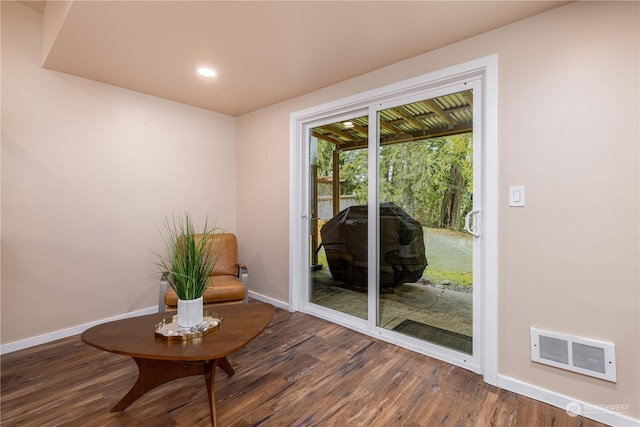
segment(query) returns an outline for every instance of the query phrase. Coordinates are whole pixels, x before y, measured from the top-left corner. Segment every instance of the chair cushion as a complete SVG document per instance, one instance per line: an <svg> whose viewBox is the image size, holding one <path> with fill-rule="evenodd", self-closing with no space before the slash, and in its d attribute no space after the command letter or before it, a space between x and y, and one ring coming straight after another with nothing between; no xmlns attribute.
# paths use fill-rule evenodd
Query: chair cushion
<svg viewBox="0 0 640 427"><path fill-rule="evenodd" d="M211 276L209 280L209 286L203 295L204 304L220 303L224 302L243 301L246 295L246 289L241 279L233 275L218 275L216 276ZM168 307L176 307L178 298L174 290L169 288L165 295L165 302Z"/></svg>
<svg viewBox="0 0 640 427"><path fill-rule="evenodd" d="M238 276L238 251L237 240L235 234L229 233L224 233L215 236L220 239L220 249L219 256L212 274L213 276L222 275L227 275Z"/></svg>
<svg viewBox="0 0 640 427"><path fill-rule="evenodd" d="M213 276L220 275L232 275L237 276L238 272L238 253L237 240L235 234L231 233L220 233L212 235L208 238L210 242L209 247L214 249L218 244L218 258L212 274ZM202 238L202 235L196 235L197 239Z"/></svg>

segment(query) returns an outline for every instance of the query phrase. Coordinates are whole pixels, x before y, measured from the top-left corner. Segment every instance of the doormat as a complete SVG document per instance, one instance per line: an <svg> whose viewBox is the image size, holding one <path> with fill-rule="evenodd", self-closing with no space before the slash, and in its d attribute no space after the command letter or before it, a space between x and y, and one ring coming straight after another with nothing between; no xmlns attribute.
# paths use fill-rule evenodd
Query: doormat
<svg viewBox="0 0 640 427"><path fill-rule="evenodd" d="M435 327L408 319L406 319L392 330L436 344L468 354L472 355L473 342L472 337Z"/></svg>

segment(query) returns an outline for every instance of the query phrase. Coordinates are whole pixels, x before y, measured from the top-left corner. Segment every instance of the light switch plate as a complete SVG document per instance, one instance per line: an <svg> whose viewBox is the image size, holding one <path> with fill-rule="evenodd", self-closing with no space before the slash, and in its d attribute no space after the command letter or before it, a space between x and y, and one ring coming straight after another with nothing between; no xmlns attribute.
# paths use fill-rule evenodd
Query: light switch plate
<svg viewBox="0 0 640 427"><path fill-rule="evenodd" d="M514 207L525 207L525 186L510 186L509 191L509 206Z"/></svg>

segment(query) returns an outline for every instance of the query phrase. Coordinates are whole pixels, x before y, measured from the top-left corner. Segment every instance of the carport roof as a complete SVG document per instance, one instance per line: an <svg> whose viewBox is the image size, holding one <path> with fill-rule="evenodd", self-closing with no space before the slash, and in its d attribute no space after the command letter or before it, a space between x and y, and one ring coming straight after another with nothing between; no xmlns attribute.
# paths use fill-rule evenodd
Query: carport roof
<svg viewBox="0 0 640 427"><path fill-rule="evenodd" d="M473 98L471 90L467 90L396 107L387 109L380 112L380 139L381 145L386 145L421 140L441 136L452 135L471 132L473 125ZM312 136L336 144L339 150L348 150L367 147L368 143L368 116L351 119L352 125L346 125L347 122L338 122L317 127L312 130Z"/></svg>

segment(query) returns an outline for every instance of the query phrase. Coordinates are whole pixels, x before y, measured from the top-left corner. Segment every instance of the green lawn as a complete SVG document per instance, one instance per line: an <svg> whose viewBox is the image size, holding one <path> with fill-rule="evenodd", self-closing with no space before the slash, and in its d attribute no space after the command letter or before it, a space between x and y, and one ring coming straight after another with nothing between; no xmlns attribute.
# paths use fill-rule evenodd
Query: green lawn
<svg viewBox="0 0 640 427"><path fill-rule="evenodd" d="M423 273L423 277L432 283L440 283L445 280L464 286L472 286L472 236L468 234L444 229L428 228L424 227L425 246L428 265Z"/></svg>

